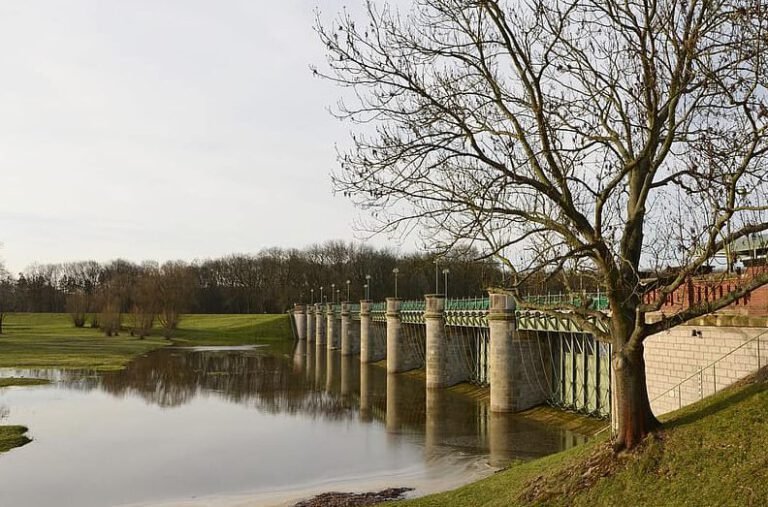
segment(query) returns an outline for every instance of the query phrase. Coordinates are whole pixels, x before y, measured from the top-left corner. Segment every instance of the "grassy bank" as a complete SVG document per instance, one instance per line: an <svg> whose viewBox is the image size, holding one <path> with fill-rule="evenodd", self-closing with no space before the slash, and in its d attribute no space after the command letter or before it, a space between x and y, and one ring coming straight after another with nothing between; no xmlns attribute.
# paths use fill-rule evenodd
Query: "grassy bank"
<svg viewBox="0 0 768 507"><path fill-rule="evenodd" d="M29 430L23 426L0 426L0 453L2 453L17 447L23 446L31 441L25 434Z"/></svg>
<svg viewBox="0 0 768 507"><path fill-rule="evenodd" d="M698 505L763 505L768 503L768 455L764 452L768 441L768 386L763 375L665 417L666 429L659 437L649 439L639 451L614 458L608 449L605 436L580 447L541 459L513 466L486 479L452 491L402 503L406 506L504 506L527 505L580 506L609 505L681 506Z"/></svg>

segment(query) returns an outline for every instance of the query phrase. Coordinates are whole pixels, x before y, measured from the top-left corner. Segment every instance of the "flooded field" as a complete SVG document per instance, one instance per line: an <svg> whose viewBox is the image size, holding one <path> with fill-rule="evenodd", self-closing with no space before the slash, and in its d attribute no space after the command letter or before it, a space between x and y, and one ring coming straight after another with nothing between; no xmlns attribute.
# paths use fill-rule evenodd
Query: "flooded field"
<svg viewBox="0 0 768 507"><path fill-rule="evenodd" d="M412 486L420 494L468 482L514 460L527 459L553 453L583 441L582 436L510 415L490 414L487 403L448 391L426 391L422 379L411 375L388 375L382 366L360 364L358 356L346 357L299 343L293 351L258 347L164 348L138 358L123 371L103 374L68 371L2 371L2 377L22 374L53 379L49 386L11 388L0 391L0 413L8 413L2 423L28 425L33 443L0 456L0 505L26 506L189 505L272 505L331 489L362 490L379 487Z"/></svg>

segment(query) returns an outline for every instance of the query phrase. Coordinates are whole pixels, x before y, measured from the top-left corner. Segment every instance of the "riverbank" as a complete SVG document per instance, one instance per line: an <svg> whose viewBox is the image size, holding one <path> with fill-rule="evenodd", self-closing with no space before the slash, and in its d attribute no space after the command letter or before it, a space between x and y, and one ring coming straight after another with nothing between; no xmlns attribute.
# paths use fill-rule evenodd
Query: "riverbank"
<svg viewBox="0 0 768 507"><path fill-rule="evenodd" d="M289 342L292 338L289 321L286 315L189 315L184 317L173 338L168 340L160 336L160 330L154 330L152 336L142 339L130 336L129 331L124 330L116 337L106 337L100 330L88 327L75 328L67 314L46 314L15 313L7 315L0 338L0 368L31 370L55 368L60 369L82 369L98 371L120 370L134 358L158 348L174 344L202 346L241 345L269 342ZM30 442L25 435L27 428L18 426L0 426L0 453ZM47 380L28 378L0 378L0 388L11 386L25 386L47 383Z"/></svg>
<svg viewBox="0 0 768 507"><path fill-rule="evenodd" d="M614 457L609 448L607 435L603 434L589 443L551 456L512 466L487 478L454 490L398 503L406 507L551 505L556 506L635 505L655 506L722 505L763 505L768 503L768 462L764 450L768 442L768 385L764 371L714 396L663 417L666 429L657 436L649 438L639 450Z"/></svg>

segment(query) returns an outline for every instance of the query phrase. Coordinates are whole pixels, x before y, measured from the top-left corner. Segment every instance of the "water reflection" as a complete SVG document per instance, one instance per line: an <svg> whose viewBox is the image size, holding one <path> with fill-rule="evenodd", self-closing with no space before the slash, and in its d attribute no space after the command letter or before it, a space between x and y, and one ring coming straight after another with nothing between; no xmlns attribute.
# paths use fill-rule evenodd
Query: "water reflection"
<svg viewBox="0 0 768 507"><path fill-rule="evenodd" d="M200 494L210 493L230 481L238 488L260 488L281 481L313 481L359 474L362 469L374 474L414 467L435 468L448 457L468 456L496 466L559 451L585 440L580 435L531 422L510 414L490 414L487 403L445 390L426 390L423 379L411 374L387 374L384 367L360 363L358 358L300 342L288 353L264 348L189 349L172 347L155 351L132 361L124 371L101 374L68 371L14 372L51 378L57 383L34 391L17 390L8 405L22 407L21 417L35 430L44 431L46 420L62 416L46 414L51 400L66 401L65 391L80 393L108 393L107 397L72 396L67 410L88 414L114 413L117 408L104 409L110 398L138 411L130 417L151 419L155 442L167 431L168 439L175 439L185 451L176 451L172 444L167 452L189 453L189 442L177 436L178 425L161 422L172 419L171 413L184 406L201 420L185 418L184 431L194 432L197 424L241 429L242 434L228 430L219 447L208 449L203 460L256 470L235 480L226 467L209 479L200 479ZM49 437L29 446L36 459L29 459L29 473L53 459L49 453L61 452ZM122 451L127 468L133 452L140 456L162 451L164 446L147 449L133 443ZM253 452L273 445L280 458L263 464ZM194 465L180 458L178 491L190 480L184 476ZM13 478L0 479L0 499L17 498L2 489L13 486ZM161 499L176 493L156 485L159 490L144 491ZM25 464L14 463L5 470L23 476ZM162 411L136 408L133 400L143 400L148 407L162 407ZM134 440L118 433L110 436L109 452L119 439ZM40 400L29 398L26 410L24 393L38 393ZM136 467L147 465L143 458L135 458ZM157 457L158 464L179 457ZM213 472L208 469L199 471L202 478ZM83 444L95 457L99 452ZM109 499L109 490L100 500ZM91 458L98 470L97 457ZM121 472L130 475L132 468Z"/></svg>

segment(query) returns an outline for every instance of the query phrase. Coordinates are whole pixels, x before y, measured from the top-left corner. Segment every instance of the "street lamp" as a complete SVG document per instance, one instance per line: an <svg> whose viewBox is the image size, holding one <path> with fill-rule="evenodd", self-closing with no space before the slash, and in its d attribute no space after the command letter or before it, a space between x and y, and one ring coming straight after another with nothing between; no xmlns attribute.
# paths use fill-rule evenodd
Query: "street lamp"
<svg viewBox="0 0 768 507"><path fill-rule="evenodd" d="M445 297L447 300L448 292L448 275L451 271L447 268L446 268L442 270L442 272L444 276L444 289Z"/></svg>
<svg viewBox="0 0 768 507"><path fill-rule="evenodd" d="M369 289L368 291L369 286L368 284L364 284L364 288L365 298L367 301L369 298Z"/></svg>
<svg viewBox="0 0 768 507"><path fill-rule="evenodd" d="M335 283L332 283L331 286L332 291L331 289L332 304L335 303Z"/></svg>
<svg viewBox="0 0 768 507"><path fill-rule="evenodd" d="M439 294L439 257L436 257L434 261L435 267L435 294Z"/></svg>
<svg viewBox="0 0 768 507"><path fill-rule="evenodd" d="M371 278L372 278L370 274L366 274L368 275L365 275L366 282L367 282L365 286L366 288L366 299L370 299L370 294Z"/></svg>
<svg viewBox="0 0 768 507"><path fill-rule="evenodd" d="M348 279L347 281L346 279L347 294L346 301L349 302L350 300L350 285L351 281Z"/></svg>
<svg viewBox="0 0 768 507"><path fill-rule="evenodd" d="M322 304L324 301L323 297L323 293L324 287L322 286L320 286L320 303Z"/></svg>
<svg viewBox="0 0 768 507"><path fill-rule="evenodd" d="M311 303L314 304L314 288L312 288L310 289L311 295Z"/></svg>
<svg viewBox="0 0 768 507"><path fill-rule="evenodd" d="M394 297L397 298L398 290L398 278L399 270L396 266L392 271L394 275Z"/></svg>

